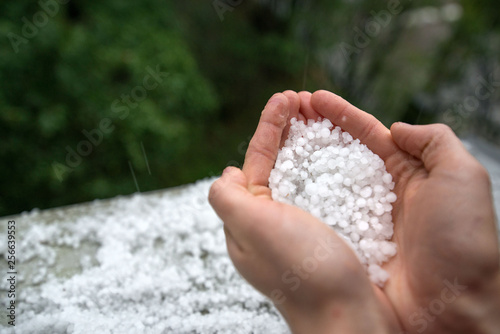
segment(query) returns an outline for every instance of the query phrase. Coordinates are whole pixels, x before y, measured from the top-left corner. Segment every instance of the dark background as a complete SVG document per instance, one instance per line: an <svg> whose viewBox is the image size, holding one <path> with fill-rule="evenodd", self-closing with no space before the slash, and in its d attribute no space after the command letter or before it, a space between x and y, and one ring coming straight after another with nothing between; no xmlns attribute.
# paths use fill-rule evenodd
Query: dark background
<svg viewBox="0 0 500 334"><path fill-rule="evenodd" d="M387 125L397 120L418 124L441 122L449 124L458 134L480 136L494 143L499 143L500 105L500 28L498 2L493 0L435 1L249 1L182 1L144 0L133 2L118 0L87 1L67 0L19 0L0 3L0 169L0 216L37 208L45 208L181 185L204 177L218 175L225 165L241 165L248 141L255 128L262 108L273 93L285 90L331 90L378 117ZM156 83L150 73L156 70L162 73Z"/></svg>

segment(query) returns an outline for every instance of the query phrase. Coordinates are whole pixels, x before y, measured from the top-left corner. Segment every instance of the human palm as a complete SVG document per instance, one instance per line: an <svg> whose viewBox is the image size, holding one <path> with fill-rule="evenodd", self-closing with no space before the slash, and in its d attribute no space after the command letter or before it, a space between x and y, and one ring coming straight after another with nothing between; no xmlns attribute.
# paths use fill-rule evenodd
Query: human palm
<svg viewBox="0 0 500 334"><path fill-rule="evenodd" d="M287 91L272 98L264 110L258 127L248 149L243 170L230 169L211 187L210 202L224 221L229 254L240 273L261 292L272 298L295 332L330 333L334 327L341 333L412 332L443 332L452 329L455 309L461 311L459 299L455 296L453 305L445 305L445 310L438 309L439 318L425 311L434 304L441 306L436 300L449 284L455 285L459 293L467 294L463 287L480 287L491 277L498 276L498 250L491 199L488 192L489 182L483 168L467 153L451 132L436 126L431 130L398 124L389 130L373 117L361 111L334 94L322 91L312 94ZM267 181L279 148L288 135L289 121L293 117L304 120L325 117L352 134L382 158L396 182L398 201L394 204L393 217L398 254L385 265L391 277L383 290L371 284L352 250L327 226L300 209L272 201ZM464 182L479 185L461 193ZM445 139L446 145L436 145ZM362 314L362 321L356 320Z"/></svg>
<svg viewBox="0 0 500 334"><path fill-rule="evenodd" d="M475 324L461 321L456 313L462 313L467 306L466 299L474 290L485 288L492 282L498 282L499 259L495 219L488 175L484 168L469 154L451 131L443 125L435 125L431 127L417 127L415 133L406 125L394 125L390 132L401 149L384 157L388 169L395 177L399 199L393 208L393 220L395 224L394 240L398 246L398 254L385 266L392 277L384 289L405 328L411 332L458 333L474 333Z"/></svg>

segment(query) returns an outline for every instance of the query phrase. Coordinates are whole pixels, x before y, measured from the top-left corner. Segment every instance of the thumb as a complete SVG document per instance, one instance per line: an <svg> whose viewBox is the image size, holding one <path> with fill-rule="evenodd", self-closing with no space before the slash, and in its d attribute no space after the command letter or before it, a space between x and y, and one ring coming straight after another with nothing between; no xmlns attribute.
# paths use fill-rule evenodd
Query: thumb
<svg viewBox="0 0 500 334"><path fill-rule="evenodd" d="M458 138L450 128L443 124L417 125L412 125L399 122L393 124L390 129L393 139L399 148L422 161L427 171L431 171L437 169L454 169L462 164L466 160L472 158Z"/></svg>

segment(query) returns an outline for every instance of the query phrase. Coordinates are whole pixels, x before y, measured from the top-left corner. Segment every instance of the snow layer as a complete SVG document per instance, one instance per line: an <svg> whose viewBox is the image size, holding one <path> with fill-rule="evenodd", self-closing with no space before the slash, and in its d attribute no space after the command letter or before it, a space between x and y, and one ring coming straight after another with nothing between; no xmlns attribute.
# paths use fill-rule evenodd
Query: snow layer
<svg viewBox="0 0 500 334"><path fill-rule="evenodd" d="M269 178L269 186L274 200L293 205L309 212L333 228L354 250L365 267L372 282L382 286L390 275L379 266L396 254L396 244L390 241L393 235L392 210L392 203L397 200L396 194L390 191L395 187L392 177L386 170L383 160L347 132L343 131L338 127L334 127L328 119L304 122L292 118L289 135L283 148L279 151L277 160Z"/></svg>
<svg viewBox="0 0 500 334"><path fill-rule="evenodd" d="M207 202L208 188L214 180L205 180L180 190L159 195L136 195L111 201L105 209L98 202L90 205L88 212L75 218L70 216L60 217L58 224L45 224L42 220L43 213L34 212L17 217L20 243L17 248L19 259L18 278L23 280L18 286L18 312L15 330L0 326L0 333L86 333L132 333L288 333L287 326L271 303L243 280L236 272L227 254L222 224ZM74 250L78 251L61 273L56 265ZM37 263L31 272L22 264L29 261ZM2 277L1 289L6 289L6 278ZM22 221L30 221L25 230L21 226ZM5 255L4 243L0 252ZM73 270L68 270L73 261Z"/></svg>

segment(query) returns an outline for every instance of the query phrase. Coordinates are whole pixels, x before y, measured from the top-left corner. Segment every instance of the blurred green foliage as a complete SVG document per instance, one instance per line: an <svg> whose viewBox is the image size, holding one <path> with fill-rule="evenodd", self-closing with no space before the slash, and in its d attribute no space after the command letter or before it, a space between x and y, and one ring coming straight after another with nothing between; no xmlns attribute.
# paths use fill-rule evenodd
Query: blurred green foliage
<svg viewBox="0 0 500 334"><path fill-rule="evenodd" d="M498 67L499 23L495 2L466 0L454 7L452 1L396 2L401 10L392 16L363 47L356 46L357 31L366 32L366 26L388 8L390 1L227 1L228 10L219 16L211 1L194 0L187 2L147 0L131 3L115 0L96 1L50 0L34 1L21 0L0 3L0 129L4 138L0 142L1 176L0 216L15 213L35 207L45 208L179 185L217 174L228 164L241 165L247 144L266 100L276 91L330 89L389 124L397 119L420 124L443 119L459 131L478 129L493 139L498 138L498 128L489 111L498 107L498 90L467 116L452 106L474 92L475 85L468 78L483 73L486 77ZM442 13L446 5L462 10L460 17L450 21L410 25L420 11L426 16L435 9ZM85 134L99 132L89 154L79 154L90 141ZM342 52L343 42L359 49L348 60ZM454 89L454 98L442 98L450 87ZM101 129L102 122L108 122L107 131Z"/></svg>

